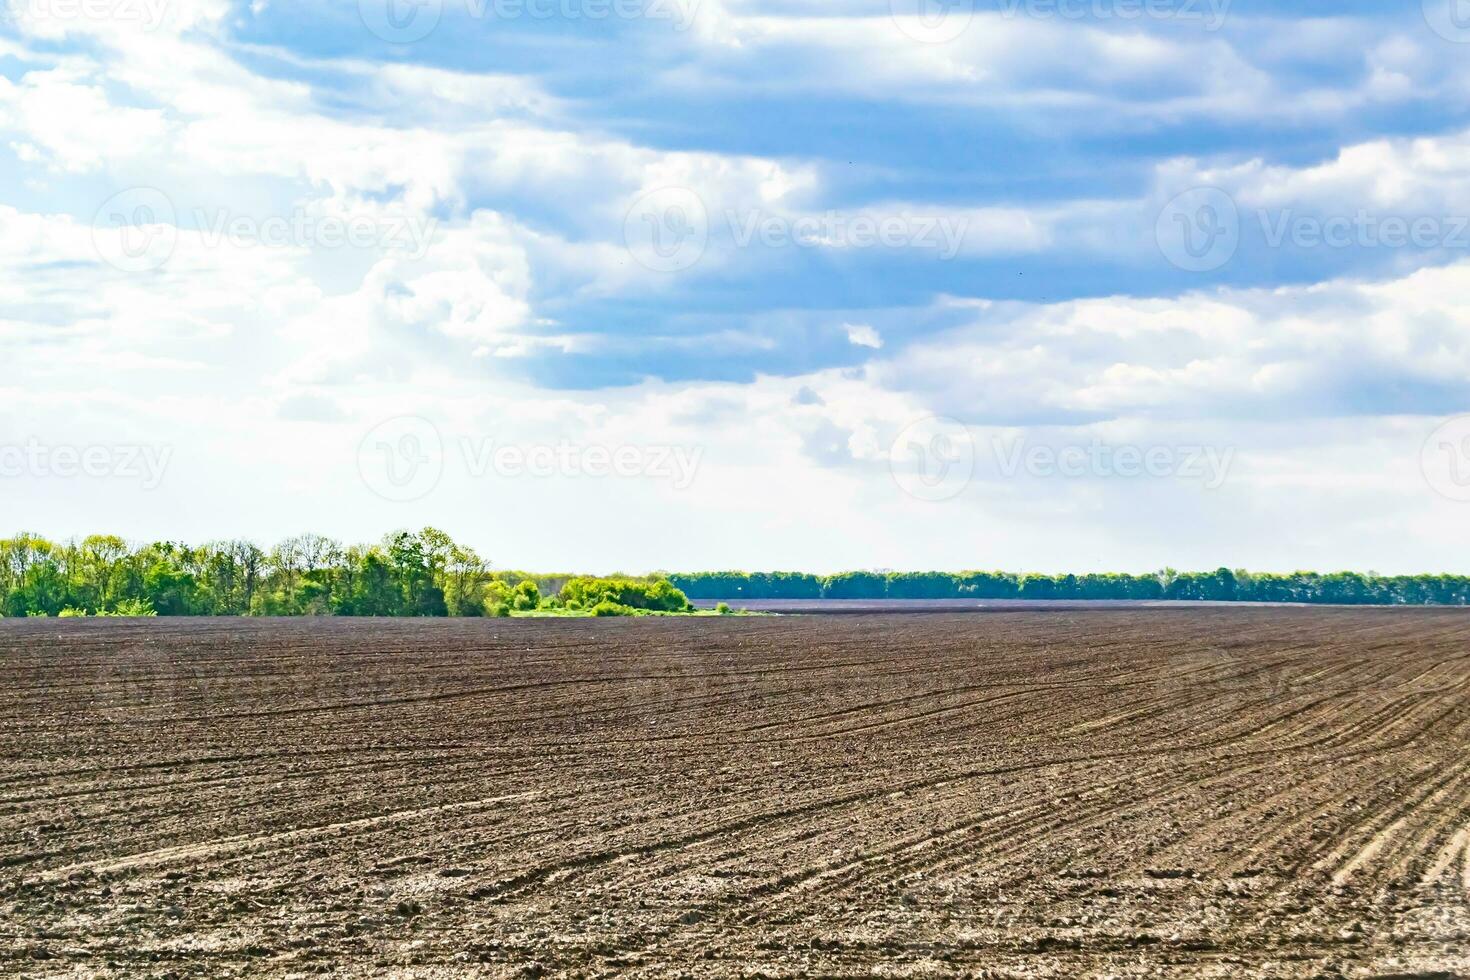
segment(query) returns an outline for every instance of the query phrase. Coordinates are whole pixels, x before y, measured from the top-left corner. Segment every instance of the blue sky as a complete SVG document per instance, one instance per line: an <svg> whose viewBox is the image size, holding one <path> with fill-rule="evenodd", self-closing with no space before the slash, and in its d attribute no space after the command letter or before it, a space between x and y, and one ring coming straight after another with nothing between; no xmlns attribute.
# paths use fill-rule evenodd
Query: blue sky
<svg viewBox="0 0 1470 980"><path fill-rule="evenodd" d="M108 529L139 538L279 537L309 529L357 541L399 526L440 525L508 566L599 570L704 567L1122 569L1231 566L1470 571L1470 396L1470 5L1456 0L1276 4L1250 0L350 0L7 0L0 36L0 499L9 527L63 536Z"/></svg>

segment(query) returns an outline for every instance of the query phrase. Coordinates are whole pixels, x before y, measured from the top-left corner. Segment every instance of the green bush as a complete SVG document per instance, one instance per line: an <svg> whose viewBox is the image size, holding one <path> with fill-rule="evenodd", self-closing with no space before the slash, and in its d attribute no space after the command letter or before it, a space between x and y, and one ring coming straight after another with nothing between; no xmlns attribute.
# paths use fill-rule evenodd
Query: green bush
<svg viewBox="0 0 1470 980"><path fill-rule="evenodd" d="M503 603L487 603L486 608L486 616L490 618L509 618L511 615L511 608L509 604Z"/></svg>
<svg viewBox="0 0 1470 980"><path fill-rule="evenodd" d="M625 576L598 577L580 576L569 580L561 590L560 598L569 605L575 601L583 608L592 608L604 602L608 602L641 610L660 612L685 612L692 608L687 597L665 578L637 579Z"/></svg>
<svg viewBox="0 0 1470 980"><path fill-rule="evenodd" d="M634 608L608 600L604 600L592 608L592 616L597 617L620 617L633 616L637 614Z"/></svg>
<svg viewBox="0 0 1470 980"><path fill-rule="evenodd" d="M732 609L726 602L721 602L717 604L715 611L720 615L730 615L734 613Z"/></svg>
<svg viewBox="0 0 1470 980"><path fill-rule="evenodd" d="M86 609L73 607L65 607L58 614L58 618L88 618L90 615Z"/></svg>
<svg viewBox="0 0 1470 980"><path fill-rule="evenodd" d="M100 617L111 618L155 618L158 614L151 602L141 599L126 599L118 601L112 611L105 611L97 613Z"/></svg>
<svg viewBox="0 0 1470 980"><path fill-rule="evenodd" d="M505 582L498 580L492 580L486 586L484 593L484 607L486 616L493 617L502 615L497 610L504 607L508 616L514 596L513 591Z"/></svg>
<svg viewBox="0 0 1470 980"><path fill-rule="evenodd" d="M564 604L565 608L570 611L579 611L583 609L583 604L578 600L572 599L566 601ZM555 601L560 601L559 599Z"/></svg>
<svg viewBox="0 0 1470 980"><path fill-rule="evenodd" d="M519 583L513 591L510 603L513 609L520 611L529 611L537 609L541 603L541 598L539 590L535 582L528 579Z"/></svg>

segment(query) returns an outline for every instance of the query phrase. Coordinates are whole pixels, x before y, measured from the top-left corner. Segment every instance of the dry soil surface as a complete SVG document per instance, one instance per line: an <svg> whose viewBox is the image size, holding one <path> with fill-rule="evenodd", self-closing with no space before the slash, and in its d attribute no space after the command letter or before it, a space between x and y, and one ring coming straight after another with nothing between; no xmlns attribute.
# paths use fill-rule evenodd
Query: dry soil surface
<svg viewBox="0 0 1470 980"><path fill-rule="evenodd" d="M519 976L1451 977L1470 970L1470 618L1462 611L1202 609L623 621L3 621L0 640L0 975Z"/></svg>

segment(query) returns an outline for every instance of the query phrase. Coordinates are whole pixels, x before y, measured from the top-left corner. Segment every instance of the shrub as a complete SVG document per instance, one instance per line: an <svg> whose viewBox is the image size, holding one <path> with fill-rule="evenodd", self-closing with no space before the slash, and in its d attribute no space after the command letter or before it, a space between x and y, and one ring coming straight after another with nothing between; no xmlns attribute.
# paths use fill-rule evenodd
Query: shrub
<svg viewBox="0 0 1470 980"><path fill-rule="evenodd" d="M623 617L636 615L636 610L631 607L608 600L604 600L592 608L592 616L597 617Z"/></svg>
<svg viewBox="0 0 1470 980"><path fill-rule="evenodd" d="M487 602L486 609L486 616L492 618L509 618L511 615L511 608L509 604L505 603L491 603Z"/></svg>
<svg viewBox="0 0 1470 980"><path fill-rule="evenodd" d="M488 583L484 591L484 607L486 616L495 617L501 615L496 611L503 606L508 613L514 597L512 589L504 582L499 580L494 580Z"/></svg>
<svg viewBox="0 0 1470 980"><path fill-rule="evenodd" d="M677 612L688 611L691 607L687 597L665 578L637 579L624 576L600 577L583 576L570 579L562 588L560 596L569 606L572 601L579 602L582 608L591 608L605 601L646 611Z"/></svg>
<svg viewBox="0 0 1470 980"><path fill-rule="evenodd" d="M717 604L715 611L720 615L731 615L733 611L729 604L724 602L721 602Z"/></svg>
<svg viewBox="0 0 1470 980"><path fill-rule="evenodd" d="M513 591L511 601L512 608L518 611L528 611L537 609L541 602L540 592L535 582L528 579L519 583Z"/></svg>
<svg viewBox="0 0 1470 980"><path fill-rule="evenodd" d="M572 599L565 602L565 608L570 611L579 611L583 609L583 604L578 600Z"/></svg>
<svg viewBox="0 0 1470 980"><path fill-rule="evenodd" d="M65 607L58 614L58 618L88 618L90 615L86 609L71 607Z"/></svg>
<svg viewBox="0 0 1470 980"><path fill-rule="evenodd" d="M152 618L158 615L154 607L150 601L142 599L126 599L118 602L111 612L99 612L99 616L109 618Z"/></svg>

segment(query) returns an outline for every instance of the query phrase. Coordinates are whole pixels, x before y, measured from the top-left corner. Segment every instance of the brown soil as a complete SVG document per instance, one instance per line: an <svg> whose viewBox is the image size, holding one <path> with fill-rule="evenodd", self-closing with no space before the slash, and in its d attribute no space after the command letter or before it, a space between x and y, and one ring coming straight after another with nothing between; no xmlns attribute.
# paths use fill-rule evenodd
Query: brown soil
<svg viewBox="0 0 1470 980"><path fill-rule="evenodd" d="M530 976L1452 977L1470 970L1470 619L1462 611L1201 609L651 621L4 621L0 637L0 974Z"/></svg>

